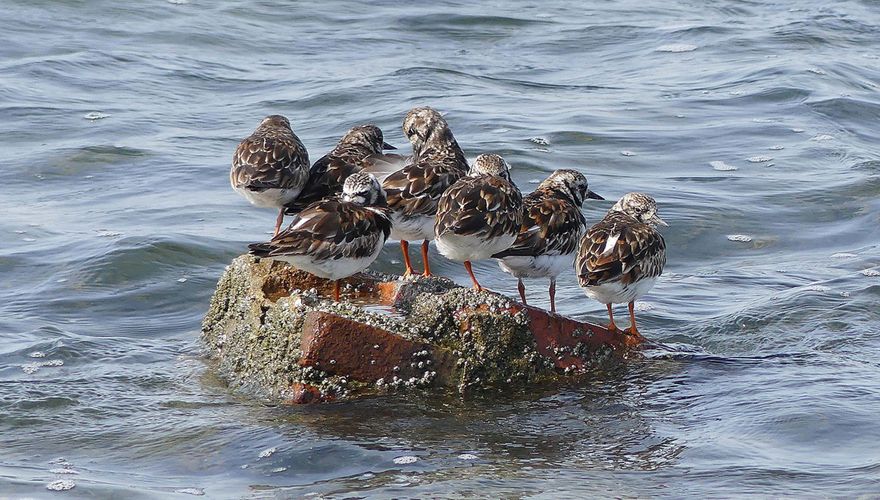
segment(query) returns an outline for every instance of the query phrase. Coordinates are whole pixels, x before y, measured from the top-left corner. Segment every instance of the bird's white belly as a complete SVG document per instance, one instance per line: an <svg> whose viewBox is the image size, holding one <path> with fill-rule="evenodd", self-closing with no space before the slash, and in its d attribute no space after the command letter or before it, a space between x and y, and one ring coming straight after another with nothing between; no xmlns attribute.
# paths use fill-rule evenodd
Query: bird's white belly
<svg viewBox="0 0 880 500"><path fill-rule="evenodd" d="M526 256L509 256L502 259L498 259L499 265L502 270L518 278L540 278L544 277L555 278L567 269L571 271L575 254L554 255Z"/></svg>
<svg viewBox="0 0 880 500"><path fill-rule="evenodd" d="M434 240L434 226L435 216L421 216L404 218L395 213L392 213L392 231L390 237L393 239L410 241L425 240Z"/></svg>
<svg viewBox="0 0 880 500"><path fill-rule="evenodd" d="M606 283L596 286L592 286L584 287L584 291L587 296L603 304L624 303L632 302L646 294L654 285L657 277L639 280L628 285L624 285L618 281Z"/></svg>
<svg viewBox="0 0 880 500"><path fill-rule="evenodd" d="M289 189L272 188L261 191L254 191L243 188L235 187L234 190L247 199L253 206L268 208L280 208L295 200L302 190L301 188Z"/></svg>
<svg viewBox="0 0 880 500"><path fill-rule="evenodd" d="M488 259L494 254L507 249L512 245L516 238L516 235L506 235L488 239L477 236L458 235L453 233L447 233L436 238L436 244L439 252L446 257L452 260L461 261L470 261Z"/></svg>
<svg viewBox="0 0 880 500"><path fill-rule="evenodd" d="M271 257L274 259L287 262L299 269L303 270L319 277L335 280L350 276L366 269L374 262L384 245L378 244L370 256L360 258L316 259L309 255L294 255Z"/></svg>

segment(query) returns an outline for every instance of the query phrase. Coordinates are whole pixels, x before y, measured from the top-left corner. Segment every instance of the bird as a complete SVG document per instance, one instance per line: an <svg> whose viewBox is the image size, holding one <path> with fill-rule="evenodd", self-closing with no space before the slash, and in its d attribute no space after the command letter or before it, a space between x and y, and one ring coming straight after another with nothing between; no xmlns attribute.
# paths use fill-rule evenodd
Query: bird
<svg viewBox="0 0 880 500"><path fill-rule="evenodd" d="M484 289L474 276L470 261L486 259L510 247L516 239L523 221L523 201L520 190L511 182L508 163L500 156L495 154L481 154L476 159L467 176L455 182L440 198L434 228L436 245L440 253L451 260L462 261L473 283L473 288L479 291Z"/></svg>
<svg viewBox="0 0 880 500"><path fill-rule="evenodd" d="M662 273L666 262L666 246L664 238L656 229L656 225L669 226L657 214L657 206L655 200L647 194L635 192L626 194L614 204L601 221L592 226L581 239L575 265L579 283L587 296L606 305L610 322L607 328L613 332L620 332L614 322L611 304L628 303L631 325L627 332L639 336L634 313L634 302L648 292Z"/></svg>
<svg viewBox="0 0 880 500"><path fill-rule="evenodd" d="M374 262L391 232L391 221L387 213L385 194L378 180L370 173L358 172L345 179L341 196L328 198L314 203L295 215L288 228L268 242L249 244L250 253L258 257L283 261L316 276L334 281L334 299L339 302L340 296L339 280L364 270Z"/></svg>
<svg viewBox="0 0 880 500"><path fill-rule="evenodd" d="M423 276L431 276L428 254L429 241L434 239L434 222L440 197L454 182L467 175L469 164L442 115L431 107L416 107L408 112L403 123L403 130L413 147L413 157L402 169L391 174L382 183L388 195L388 205L392 215L393 227L392 238L400 241L405 267L404 277L416 274L409 259L408 242L412 240L422 240L422 254L424 266Z"/></svg>
<svg viewBox="0 0 880 500"><path fill-rule="evenodd" d="M288 119L280 115L270 115L263 119L260 124L252 134L240 142L234 154L230 174L230 182L234 190L243 196L252 204L259 207L271 207L279 210L273 235L277 235L282 225L285 211L284 207L298 197L306 183L309 173L309 158L306 148L292 130Z"/></svg>
<svg viewBox="0 0 880 500"><path fill-rule="evenodd" d="M288 205L286 211L287 215L293 215L312 203L333 195L339 194L347 177L354 173L365 170L378 175L379 165L392 164L403 164L405 157L392 154L384 154L384 150L393 150L397 148L384 141L383 133L377 125L365 124L350 128L331 151L314 162L310 169L306 186L294 202Z"/></svg>
<svg viewBox="0 0 880 500"><path fill-rule="evenodd" d="M523 221L515 242L507 249L493 255L498 261L500 268L518 279L518 290L523 304L527 304L523 278L533 278L548 277L550 281L549 290L551 312L556 313L555 297L556 279L559 274L572 267L580 239L586 230L586 220L580 210L585 199L604 199L589 189L587 178L579 171L568 169L560 169L555 171L538 185L535 191L523 198Z"/></svg>

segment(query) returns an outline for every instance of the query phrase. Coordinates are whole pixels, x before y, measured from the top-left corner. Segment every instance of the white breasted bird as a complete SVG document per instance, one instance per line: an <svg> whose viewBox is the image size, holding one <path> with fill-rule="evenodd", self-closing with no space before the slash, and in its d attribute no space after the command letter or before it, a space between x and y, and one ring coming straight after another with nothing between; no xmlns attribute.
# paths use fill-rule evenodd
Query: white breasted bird
<svg viewBox="0 0 880 500"><path fill-rule="evenodd" d="M575 265L579 283L586 295L606 305L610 322L607 328L612 331L619 331L614 322L611 304L628 303L631 325L627 332L638 335L634 311L634 302L648 292L662 273L666 260L666 246L662 235L655 229L656 225L667 225L657 214L657 207L654 199L643 193L627 193L613 206L602 220L590 228L581 240Z"/></svg>

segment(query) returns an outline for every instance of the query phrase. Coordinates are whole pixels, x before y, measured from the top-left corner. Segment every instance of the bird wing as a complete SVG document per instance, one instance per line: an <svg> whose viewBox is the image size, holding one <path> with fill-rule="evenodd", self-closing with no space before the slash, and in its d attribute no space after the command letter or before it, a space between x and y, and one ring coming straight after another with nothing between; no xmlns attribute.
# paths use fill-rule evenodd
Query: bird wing
<svg viewBox="0 0 880 500"><path fill-rule="evenodd" d="M439 235L449 232L461 235L479 235L485 238L490 238L516 232L522 224L523 217L521 193L513 184L501 178L492 176L479 176L460 179L443 194L439 202L435 224L435 232Z"/></svg>
<svg viewBox="0 0 880 500"><path fill-rule="evenodd" d="M388 176L382 184L387 196L388 207L402 216L407 217L436 214L438 201L443 194L455 181L464 176L464 172L454 169L448 169L430 162L418 162L410 164Z"/></svg>
<svg viewBox="0 0 880 500"><path fill-rule="evenodd" d="M524 202L524 216L520 231L513 245L508 249L493 256L497 258L509 256L532 256L570 254L576 251L579 240L585 230L586 220L578 207L567 201L556 198L528 195Z"/></svg>
<svg viewBox="0 0 880 500"><path fill-rule="evenodd" d="M306 171L309 161L307 152L301 142L295 138L272 136L255 137L251 136L240 143L234 154L230 179L234 187L257 191L263 191L267 189L290 189L302 186L306 179Z"/></svg>
<svg viewBox="0 0 880 500"><path fill-rule="evenodd" d="M252 254L263 257L270 257L288 255L310 255L317 259L332 259L365 257L371 255L377 244L384 243L391 231L391 222L384 210L371 207L364 207L351 203L333 199L329 199L313 204L295 216L289 227L268 242L249 245Z"/></svg>
<svg viewBox="0 0 880 500"><path fill-rule="evenodd" d="M651 227L619 212L612 212L588 231L581 241L576 264L576 269L581 286L593 286L614 281L629 284L639 279L655 277L661 274L666 261L665 250L665 242L661 234Z"/></svg>

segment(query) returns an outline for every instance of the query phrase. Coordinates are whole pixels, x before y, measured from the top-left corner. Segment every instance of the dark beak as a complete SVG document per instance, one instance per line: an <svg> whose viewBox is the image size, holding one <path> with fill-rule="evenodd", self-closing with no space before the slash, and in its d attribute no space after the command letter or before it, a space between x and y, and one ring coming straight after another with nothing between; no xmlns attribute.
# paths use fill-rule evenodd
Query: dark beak
<svg viewBox="0 0 880 500"><path fill-rule="evenodd" d="M601 196L590 190L588 190L586 196L589 199L601 200L605 200L605 198Z"/></svg>
<svg viewBox="0 0 880 500"><path fill-rule="evenodd" d="M397 148L395 146L391 145L386 142L383 142L382 148L384 149L382 150L396 150Z"/></svg>

